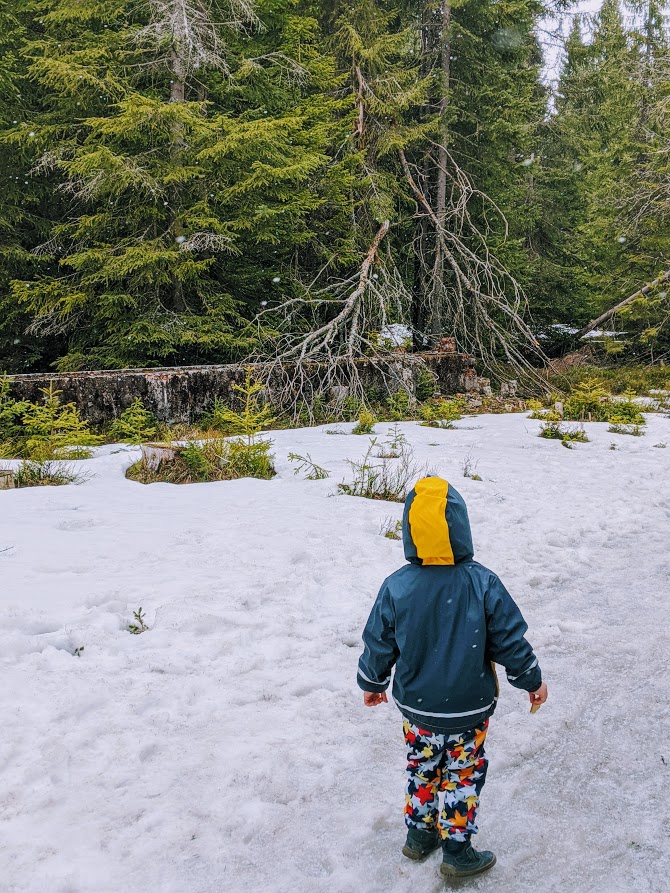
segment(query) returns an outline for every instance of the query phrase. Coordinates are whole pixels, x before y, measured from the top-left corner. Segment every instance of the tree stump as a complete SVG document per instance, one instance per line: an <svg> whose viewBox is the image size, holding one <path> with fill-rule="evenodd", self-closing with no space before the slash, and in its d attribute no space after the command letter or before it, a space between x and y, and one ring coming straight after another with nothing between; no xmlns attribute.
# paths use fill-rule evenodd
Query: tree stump
<svg viewBox="0 0 670 893"><path fill-rule="evenodd" d="M14 473L10 470L0 470L0 490L11 489L15 487Z"/></svg>
<svg viewBox="0 0 670 893"><path fill-rule="evenodd" d="M178 455L182 452L183 447L167 443L148 443L142 445L142 457L144 462L150 470L157 471L161 464L174 461Z"/></svg>

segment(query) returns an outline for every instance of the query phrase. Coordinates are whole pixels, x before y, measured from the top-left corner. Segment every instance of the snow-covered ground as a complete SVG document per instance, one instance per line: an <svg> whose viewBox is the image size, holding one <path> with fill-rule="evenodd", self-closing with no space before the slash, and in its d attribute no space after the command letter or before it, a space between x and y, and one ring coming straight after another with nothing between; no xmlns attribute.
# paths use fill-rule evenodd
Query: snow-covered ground
<svg viewBox="0 0 670 893"><path fill-rule="evenodd" d="M332 494L349 473L345 460L362 456L369 438L329 435L324 427L273 434L280 476L270 482L250 480L187 486L139 485L123 478L135 449L106 447L85 464L95 475L84 485L0 492L0 889L5 893L403 893L441 890L437 856L418 866L401 857L404 753L399 714L393 705L364 709L355 682L360 633L381 580L403 563L402 546L378 534L384 517L401 515L401 506ZM498 572L525 612L550 692L548 704L531 718L526 695L505 685L489 738L491 770L483 797L478 844L497 851L498 865L467 888L494 893L667 893L670 886L670 557L670 419L650 414L645 437L610 435L603 423L586 426L593 442L569 449L536 436L540 425L521 414L463 419L450 432L402 424L420 460L455 483L468 501L478 559ZM309 482L294 474L287 452L307 453L332 473L328 480ZM139 605L145 609L150 631L136 636L125 631ZM462 463L470 455L483 482L462 478Z"/></svg>

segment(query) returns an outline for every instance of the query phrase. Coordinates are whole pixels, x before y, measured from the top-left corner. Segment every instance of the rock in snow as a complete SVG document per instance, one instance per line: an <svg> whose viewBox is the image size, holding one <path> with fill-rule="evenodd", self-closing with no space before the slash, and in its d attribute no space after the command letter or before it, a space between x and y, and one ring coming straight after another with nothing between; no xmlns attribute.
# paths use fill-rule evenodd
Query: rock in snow
<svg viewBox="0 0 670 893"><path fill-rule="evenodd" d="M138 485L122 475L140 451L106 446L84 464L94 475L84 485L0 492L1 813L0 884L3 893L398 893L441 890L437 856L418 866L401 857L404 755L400 718L394 705L364 710L355 677L362 627L382 579L403 563L402 545L378 534L384 517L400 517L401 506L331 494L351 474L344 460L364 454L368 438L328 436L324 427L273 433L279 477L187 486ZM670 688L670 451L652 447L670 439L670 420L649 414L647 434L639 438L607 434L606 425L588 425L591 442L569 450L536 436L541 423L513 414L460 420L453 431L401 425L420 460L453 482L468 501L478 559L497 571L524 611L551 695L546 706L531 718L525 694L504 685L488 743L492 766L483 797L478 845L497 851L498 865L469 888L494 893L661 893L670 877L670 735L668 695ZM309 453L332 477L314 483L295 476L287 454ZM141 605L150 630L138 636L126 632ZM463 460L475 459L482 482L462 478Z"/></svg>

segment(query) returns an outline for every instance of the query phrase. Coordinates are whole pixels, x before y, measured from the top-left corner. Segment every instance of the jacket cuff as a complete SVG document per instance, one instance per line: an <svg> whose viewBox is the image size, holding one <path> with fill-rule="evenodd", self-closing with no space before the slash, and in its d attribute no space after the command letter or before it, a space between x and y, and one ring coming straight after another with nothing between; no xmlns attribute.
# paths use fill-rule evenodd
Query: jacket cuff
<svg viewBox="0 0 670 893"><path fill-rule="evenodd" d="M390 681L390 677L381 683L376 683L362 676L362 675L359 669L357 676L357 684L363 691L372 692L382 692L387 689Z"/></svg>
<svg viewBox="0 0 670 893"><path fill-rule="evenodd" d="M542 671L536 657L533 662L529 667L517 676L512 676L508 669L507 674L507 681L516 688L520 688L523 691L537 691L542 684Z"/></svg>
<svg viewBox="0 0 670 893"><path fill-rule="evenodd" d="M537 663L535 666L514 679L507 678L513 686L522 690L529 692L534 692L539 688L542 682L542 676L540 667Z"/></svg>

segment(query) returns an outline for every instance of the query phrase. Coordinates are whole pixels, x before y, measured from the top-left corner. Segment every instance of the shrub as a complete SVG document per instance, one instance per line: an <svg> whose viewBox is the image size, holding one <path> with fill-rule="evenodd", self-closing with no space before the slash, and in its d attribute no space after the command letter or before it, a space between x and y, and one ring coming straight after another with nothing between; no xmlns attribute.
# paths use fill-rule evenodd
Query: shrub
<svg viewBox="0 0 670 893"><path fill-rule="evenodd" d="M634 436L642 436L644 433L640 424L632 424L627 422L624 418L620 418L616 416L612 416L610 420L611 424L608 428L608 432L612 433L623 434Z"/></svg>
<svg viewBox="0 0 670 893"><path fill-rule="evenodd" d="M352 434L361 435L374 433L374 425L376 424L377 420L373 414L367 409L362 409L359 414L358 421L352 430Z"/></svg>
<svg viewBox="0 0 670 893"><path fill-rule="evenodd" d="M646 424L645 418L640 411L640 407L634 402L634 394L628 390L624 395L624 400L615 400L608 404L608 421L614 424L623 424L639 426Z"/></svg>
<svg viewBox="0 0 670 893"><path fill-rule="evenodd" d="M387 398L386 403L389 409L390 420L401 421L408 418L412 415L412 398L408 391L402 388L393 393Z"/></svg>
<svg viewBox="0 0 670 893"><path fill-rule="evenodd" d="M610 368L590 365L572 367L560 375L550 377L550 381L561 390L575 388L582 382L595 379L600 380L612 394L620 394L630 389L637 395L647 395L652 389L668 387L668 368L659 366L630 366L618 365Z"/></svg>
<svg viewBox="0 0 670 893"><path fill-rule="evenodd" d="M54 460L24 460L18 468L14 470L14 479L15 487L19 488L43 486L60 486L70 484L81 484L88 480L90 475L76 471L72 466L65 462Z"/></svg>
<svg viewBox="0 0 670 893"><path fill-rule="evenodd" d="M609 396L598 379L587 379L576 386L569 398L565 401L563 413L565 419L582 421L586 420L593 421L606 421L608 414L608 404Z"/></svg>
<svg viewBox="0 0 670 893"><path fill-rule="evenodd" d="M81 419L74 403L62 404L60 400L60 392L51 385L45 389L40 389L43 396L42 402L14 401L8 397L6 379L0 388L0 423L4 437L2 453L5 457L13 456L40 461L65 457L71 459L88 458L91 454L87 447L98 445L102 439L89 430L88 423Z"/></svg>
<svg viewBox="0 0 670 893"><path fill-rule="evenodd" d="M450 400L442 399L438 401L426 403L421 407L421 413L423 420L422 424L426 426L446 429L453 428L452 422L461 418L462 403L458 400Z"/></svg>
<svg viewBox="0 0 670 893"><path fill-rule="evenodd" d="M404 445L398 460L380 459L376 462L373 451L377 443L377 438L372 438L368 450L361 461L347 461L353 472L353 479L351 483L339 483L338 492L342 494L380 500L402 502L406 497L414 480L420 476L420 469L414 459L414 453L408 445Z"/></svg>
<svg viewBox="0 0 670 893"><path fill-rule="evenodd" d="M564 443L571 442L589 442L589 438L583 428L575 426L571 428L565 427L561 422L549 421L544 424L540 429L539 436L548 439L557 439Z"/></svg>
<svg viewBox="0 0 670 893"><path fill-rule="evenodd" d="M164 482L176 484L186 484L211 481L221 481L249 477L269 479L275 476L273 457L270 452L272 441L257 441L250 444L241 440L228 440L223 437L201 442L194 441L174 447L174 458L160 462L157 468L151 466L145 457L128 468L125 475L130 479L145 484Z"/></svg>
<svg viewBox="0 0 670 893"><path fill-rule="evenodd" d="M272 441L266 440L257 440L251 444L237 440L228 441L228 447L224 469L227 479L236 479L246 477L269 480L276 475L271 452Z"/></svg>
<svg viewBox="0 0 670 893"><path fill-rule="evenodd" d="M401 540L402 526L402 520L397 520L389 516L390 517L385 518L380 527L380 535L382 535L386 538L394 540Z"/></svg>
<svg viewBox="0 0 670 893"><path fill-rule="evenodd" d="M297 467L294 470L295 476L301 472L305 472L305 479L314 481L324 479L329 477L329 472L324 468L314 463L309 454L303 456L290 452L288 456L289 461L297 463Z"/></svg>
<svg viewBox="0 0 670 893"><path fill-rule="evenodd" d="M535 410L530 413L529 418L538 420L556 422L562 419L560 413L555 410L545 409L547 410Z"/></svg>
<svg viewBox="0 0 670 893"><path fill-rule="evenodd" d="M245 378L243 385L233 384L232 388L239 396L243 405L240 411L234 411L217 398L209 418L212 427L228 434L245 436L248 445L253 444L256 437L262 430L271 426L276 419L272 414L271 407L266 403L261 403L260 394L263 389L263 383L253 378L251 369L246 369Z"/></svg>
<svg viewBox="0 0 670 893"><path fill-rule="evenodd" d="M434 396L437 389L437 375L422 364L418 370L415 382L415 394L416 398L420 403L428 400Z"/></svg>
<svg viewBox="0 0 670 893"><path fill-rule="evenodd" d="M157 427L155 416L150 411L146 409L141 398L137 397L132 403L113 423L109 432L109 437L115 441L132 444L139 444L152 439L156 435Z"/></svg>
<svg viewBox="0 0 670 893"><path fill-rule="evenodd" d="M9 395L10 381L5 374L0 380L0 458L8 458L16 454L15 442L21 438L23 431L22 416L29 406L28 401L17 401Z"/></svg>

